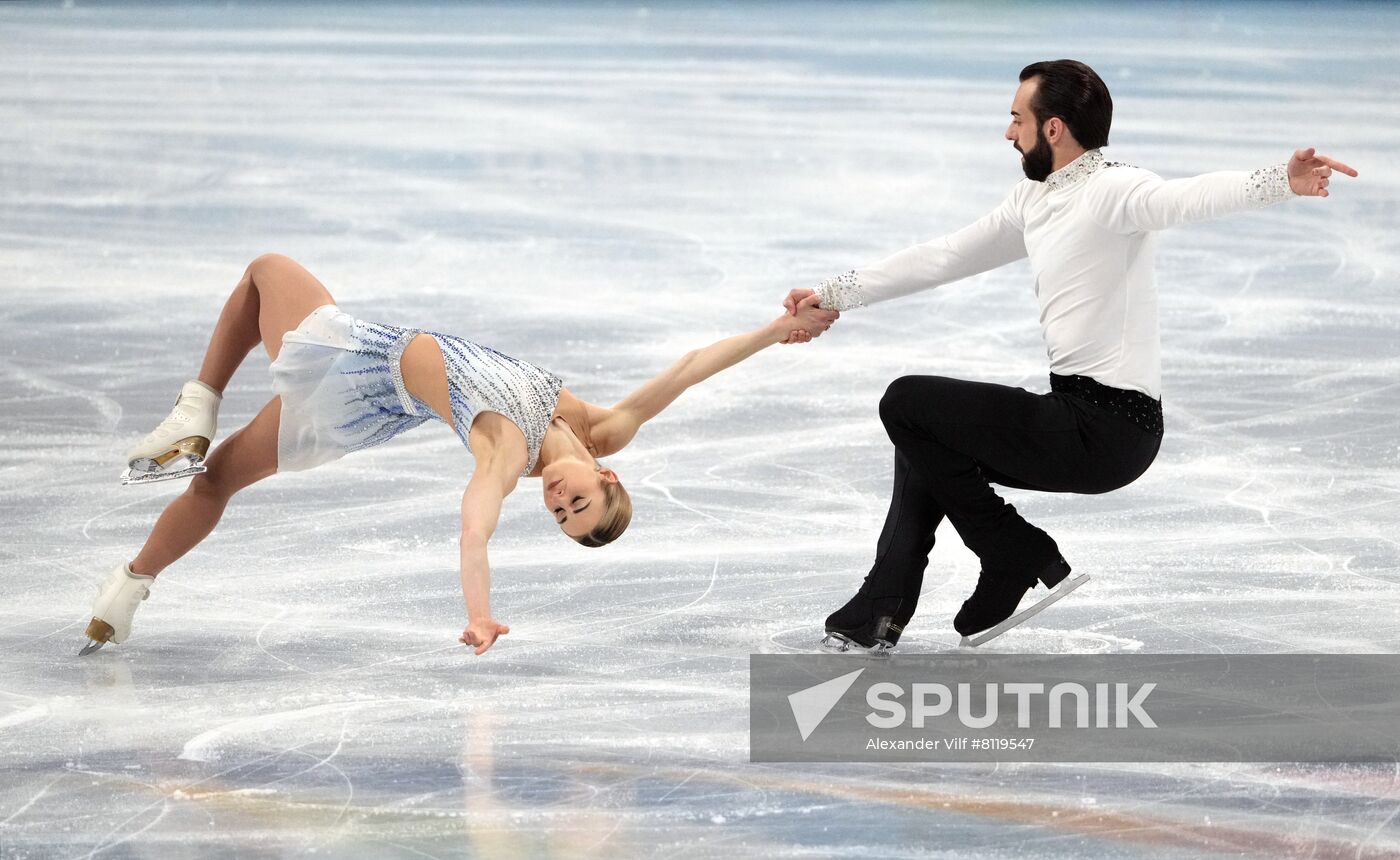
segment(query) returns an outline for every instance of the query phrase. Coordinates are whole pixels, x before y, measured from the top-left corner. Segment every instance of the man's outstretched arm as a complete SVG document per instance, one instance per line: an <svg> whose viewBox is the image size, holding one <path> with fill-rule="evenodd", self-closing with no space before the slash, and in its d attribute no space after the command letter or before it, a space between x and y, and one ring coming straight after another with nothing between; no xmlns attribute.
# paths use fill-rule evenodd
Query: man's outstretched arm
<svg viewBox="0 0 1400 860"><path fill-rule="evenodd" d="M942 285L1001 266L1027 256L1017 198L1022 189L1019 185L999 207L972 224L954 233L900 251L874 264L827 279L813 289L794 289L783 303L791 314L802 299L815 294L820 296L820 308L843 311Z"/></svg>
<svg viewBox="0 0 1400 860"><path fill-rule="evenodd" d="M1354 168L1307 148L1296 151L1288 162L1253 171L1220 171L1183 179L1165 180L1147 171L1133 168L1114 169L1096 189L1095 217L1108 229L1121 233L1155 231L1270 205L1298 196L1328 196L1327 185L1334 171L1356 177Z"/></svg>

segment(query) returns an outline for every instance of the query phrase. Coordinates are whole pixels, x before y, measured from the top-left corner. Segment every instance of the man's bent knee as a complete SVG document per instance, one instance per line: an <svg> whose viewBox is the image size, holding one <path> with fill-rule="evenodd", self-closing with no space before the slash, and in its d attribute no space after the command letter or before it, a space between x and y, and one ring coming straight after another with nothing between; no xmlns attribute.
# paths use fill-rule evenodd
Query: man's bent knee
<svg viewBox="0 0 1400 860"><path fill-rule="evenodd" d="M926 377L914 376L905 376L896 379L889 384L879 404L879 414L882 421L887 427L894 423L900 423L906 406L918 398L926 396Z"/></svg>

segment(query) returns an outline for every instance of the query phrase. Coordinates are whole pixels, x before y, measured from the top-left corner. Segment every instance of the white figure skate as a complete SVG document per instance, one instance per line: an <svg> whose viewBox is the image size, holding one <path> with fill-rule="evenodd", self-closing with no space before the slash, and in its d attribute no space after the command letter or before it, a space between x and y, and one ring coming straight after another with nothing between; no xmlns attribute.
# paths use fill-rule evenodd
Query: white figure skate
<svg viewBox="0 0 1400 860"><path fill-rule="evenodd" d="M129 466L122 474L122 484L127 485L189 477L206 471L203 463L216 431L217 415L222 396L209 386L197 380L191 380L184 385L173 409L167 418L138 444L129 450L127 455Z"/></svg>
<svg viewBox="0 0 1400 860"><path fill-rule="evenodd" d="M104 584L99 587L98 596L93 608L92 618L85 631L89 642L79 651L79 656L86 656L96 651L109 641L118 644L126 640L130 633L134 614L140 603L148 597L150 587L156 577L134 574L128 564L124 563L115 568Z"/></svg>

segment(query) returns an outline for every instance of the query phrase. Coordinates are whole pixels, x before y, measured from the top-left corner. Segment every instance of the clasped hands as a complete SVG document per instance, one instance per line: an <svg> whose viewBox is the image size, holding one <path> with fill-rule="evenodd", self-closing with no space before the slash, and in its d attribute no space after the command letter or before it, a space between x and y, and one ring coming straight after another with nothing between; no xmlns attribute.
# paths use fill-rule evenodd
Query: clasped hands
<svg viewBox="0 0 1400 860"><path fill-rule="evenodd" d="M806 343L825 332L841 316L838 311L819 308L820 296L812 289L792 289L784 301L786 314L773 322L785 336L780 342L784 344Z"/></svg>

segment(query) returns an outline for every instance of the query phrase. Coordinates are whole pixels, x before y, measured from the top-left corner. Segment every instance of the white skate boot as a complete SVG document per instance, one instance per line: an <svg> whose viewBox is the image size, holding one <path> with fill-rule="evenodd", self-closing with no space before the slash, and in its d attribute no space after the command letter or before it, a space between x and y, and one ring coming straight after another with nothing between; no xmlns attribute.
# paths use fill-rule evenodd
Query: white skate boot
<svg viewBox="0 0 1400 860"><path fill-rule="evenodd" d="M126 640L130 633L134 614L140 603L148 597L150 587L156 577L131 573L128 562L118 566L99 589L98 596L93 608L92 618L85 631L89 641L79 652L79 656L85 656L96 651L109 641L118 644Z"/></svg>
<svg viewBox="0 0 1400 860"><path fill-rule="evenodd" d="M167 418L139 443L128 451L129 468L122 473L122 484L127 485L187 477L207 471L202 464L216 431L217 415L222 396L209 386L197 380L192 380L184 384L175 406Z"/></svg>

